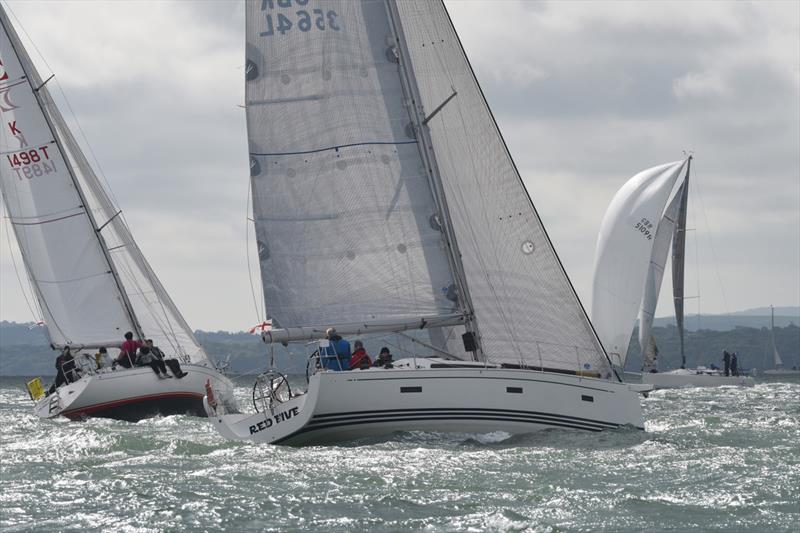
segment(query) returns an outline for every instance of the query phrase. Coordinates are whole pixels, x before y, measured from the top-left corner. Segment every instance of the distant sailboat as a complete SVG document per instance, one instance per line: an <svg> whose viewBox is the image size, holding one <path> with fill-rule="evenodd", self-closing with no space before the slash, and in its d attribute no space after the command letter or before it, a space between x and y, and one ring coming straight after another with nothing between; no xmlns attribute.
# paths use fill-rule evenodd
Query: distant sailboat
<svg viewBox="0 0 800 533"><path fill-rule="evenodd" d="M42 313L51 346L55 349L71 348L82 377L46 395L38 380L30 389L37 416L48 418L61 415L71 418L98 416L134 420L157 414L191 413L205 416L202 401L206 383L214 384L231 409L232 383L214 367L140 251L122 217L91 168L50 95L46 81L41 79L1 5L0 18L3 30L0 40L0 111L3 117L0 139L0 190L20 249L28 277ZM177 358L186 373L184 378L159 379L150 367L99 369L93 355L99 347L107 347L113 356L129 330L139 342L149 338L170 358Z"/></svg>
<svg viewBox="0 0 800 533"><path fill-rule="evenodd" d="M255 414L228 414L207 396L208 412L214 427L227 438L290 444L326 443L405 430L524 433L554 427L595 431L622 426L644 427L638 393L651 387L623 383L615 373L554 250L513 163L441 0L336 0L309 7L300 2L246 2L246 102L254 217L266 306L275 328L262 334L269 344L317 341L333 326L342 337L364 336L375 346L405 340L410 353L389 365L344 373L321 367L319 355L333 349L327 340L313 343L307 391L295 393L275 368L264 374L254 388Z"/></svg>
<svg viewBox="0 0 800 533"><path fill-rule="evenodd" d="M643 361L642 381L658 388L690 386L735 385L753 385L753 378L746 376L726 376L718 370L702 367L687 370L684 346L684 270L686 221L689 177L692 157L683 160L659 166L641 172L626 182L613 199L604 217L599 234L594 267L592 320L606 349L618 365L624 368L632 332L638 315L639 331L638 339ZM657 372L657 346L651 330L670 245L672 250L672 282L676 320L680 339L681 369L664 372Z"/></svg>
<svg viewBox="0 0 800 533"><path fill-rule="evenodd" d="M800 376L800 369L796 368L785 368L779 352L777 348L774 332L774 307L770 305L771 313L771 317L769 333L769 346L772 352L774 368L765 370L764 369L763 374L771 376Z"/></svg>

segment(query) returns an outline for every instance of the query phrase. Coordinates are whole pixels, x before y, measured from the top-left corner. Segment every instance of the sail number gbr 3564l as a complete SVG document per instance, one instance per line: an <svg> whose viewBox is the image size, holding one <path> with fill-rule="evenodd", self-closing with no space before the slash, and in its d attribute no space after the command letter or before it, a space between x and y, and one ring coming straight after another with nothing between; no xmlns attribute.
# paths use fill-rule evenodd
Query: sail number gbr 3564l
<svg viewBox="0 0 800 533"><path fill-rule="evenodd" d="M38 148L28 149L6 155L11 168L20 180L24 178L30 179L49 174L56 171L55 163L50 158L48 152L48 147L45 145Z"/></svg>
<svg viewBox="0 0 800 533"><path fill-rule="evenodd" d="M264 31L260 32L260 36L265 37L273 36L277 30L282 36L294 29L302 32L331 30L336 31L340 30L336 12L332 10L326 10L309 6L309 0L262 0L261 11L265 11L265 26ZM296 11L292 9L285 12L277 12L277 8L293 8L302 8Z"/></svg>

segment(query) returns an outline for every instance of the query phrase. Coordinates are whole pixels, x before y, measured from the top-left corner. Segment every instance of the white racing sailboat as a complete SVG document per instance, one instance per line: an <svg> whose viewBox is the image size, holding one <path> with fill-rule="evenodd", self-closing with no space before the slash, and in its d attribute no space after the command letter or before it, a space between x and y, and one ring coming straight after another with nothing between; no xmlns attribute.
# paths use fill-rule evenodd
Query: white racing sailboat
<svg viewBox="0 0 800 533"><path fill-rule="evenodd" d="M246 103L254 216L265 301L275 328L262 334L266 343L313 342L307 391L291 391L284 377L273 368L259 378L254 388L255 414L229 414L210 394L205 400L212 425L226 438L288 444L326 443L405 430L525 433L552 427L596 431L623 426L644 428L639 395L651 387L622 383L605 353L543 227L505 145L442 2L381 0L311 2L266 0L246 3ZM407 355L390 365L350 371L327 370L319 362L319 352L329 350L327 341L318 342L330 326L352 341L361 336L374 346L407 344Z"/></svg>
<svg viewBox="0 0 800 533"><path fill-rule="evenodd" d="M764 375L775 377L788 376L800 376L800 368L795 367L791 368L785 368L776 343L774 331L774 307L770 305L771 311L771 317L769 333L769 343L768 345L771 352L774 367L763 371Z"/></svg>
<svg viewBox="0 0 800 533"><path fill-rule="evenodd" d="M0 111L3 117L0 139L0 188L10 224L13 228L33 292L36 296L51 346L55 349L71 348L80 377L68 371L72 381L47 394L37 379L29 387L37 416L50 418L61 415L74 419L94 416L136 420L155 414L191 413L205 416L202 400L208 382L213 385L231 410L232 383L215 368L143 256L124 221L86 159L49 93L47 82L40 77L1 5L0 65ZM128 330L140 341L152 339L168 358L177 358L186 376L160 379L150 367L98 368L93 353L102 346L114 357Z"/></svg>
<svg viewBox="0 0 800 533"><path fill-rule="evenodd" d="M603 344L616 364L624 367L631 337L638 315L639 329L638 339L643 361L642 382L660 388L725 385L753 385L753 377L727 375L718 370L704 367L687 369L684 345L684 274L686 219L691 157L683 160L654 167L639 173L624 184L614 197L605 214L599 234L594 266L592 320ZM681 368L664 372L657 371L658 349L652 333L653 321L670 246L672 251L672 283L676 319L680 342Z"/></svg>

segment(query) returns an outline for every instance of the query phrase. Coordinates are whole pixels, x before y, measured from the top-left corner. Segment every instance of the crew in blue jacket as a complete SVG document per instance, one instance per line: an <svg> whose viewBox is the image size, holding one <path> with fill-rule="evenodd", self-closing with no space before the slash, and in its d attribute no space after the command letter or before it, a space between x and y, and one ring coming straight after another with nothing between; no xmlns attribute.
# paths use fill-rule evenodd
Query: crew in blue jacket
<svg viewBox="0 0 800 533"><path fill-rule="evenodd" d="M350 365L351 351L350 343L337 334L335 328L331 327L326 330L326 337L329 341L329 346L322 351L322 363L324 367L333 370L348 370Z"/></svg>

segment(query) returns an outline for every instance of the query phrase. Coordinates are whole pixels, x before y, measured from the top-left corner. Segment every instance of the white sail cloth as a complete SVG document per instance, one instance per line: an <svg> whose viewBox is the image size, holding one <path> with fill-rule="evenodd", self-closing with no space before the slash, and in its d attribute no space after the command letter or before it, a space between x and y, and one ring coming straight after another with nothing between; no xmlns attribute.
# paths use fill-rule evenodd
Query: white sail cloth
<svg viewBox="0 0 800 533"><path fill-rule="evenodd" d="M682 192L687 185L684 181L664 212L658 224L644 286L644 293L639 312L639 346L643 354L656 342L651 336L655 313L663 279L666 262L677 226L678 215L685 197Z"/></svg>
<svg viewBox="0 0 800 533"><path fill-rule="evenodd" d="M491 362L529 365L568 370L588 370L608 375L609 365L581 304L557 256L507 149L442 2L421 0L395 2L409 54L408 63L414 73L427 118L449 98L456 93L428 122L436 162L443 183L485 356Z"/></svg>
<svg viewBox="0 0 800 533"><path fill-rule="evenodd" d="M657 258L655 262L662 272L655 274L657 269L652 268L658 227L672 193L687 162L683 160L654 167L635 175L616 193L604 216L599 233L595 257L593 276L592 322L606 350L614 363L624 366L631 334L646 291L648 295L647 309L654 305L663 272L663 259ZM656 255L666 256L672 232L665 232ZM645 285L648 278L650 272L649 293Z"/></svg>
<svg viewBox="0 0 800 533"><path fill-rule="evenodd" d="M255 225L267 312L279 328L291 328L379 320L400 320L423 316L449 315L457 311L452 292L453 277L430 188L404 98L384 0L311 2L247 2L247 44L246 103Z"/></svg>
<svg viewBox="0 0 800 533"><path fill-rule="evenodd" d="M51 342L57 345L99 346L120 344L126 331L140 332L170 355L181 355L196 363L207 363L207 356L140 252L121 216L88 163L21 43L4 10L0 6L0 19L4 30L0 36L0 107L4 124L0 140L3 158L0 162L0 187L31 283L40 305Z"/></svg>
<svg viewBox="0 0 800 533"><path fill-rule="evenodd" d="M124 332L135 328L129 315L118 302L120 293L90 219L68 170L67 163L55 144L54 136L38 104L31 86L38 81L27 76L20 61L31 64L16 38L12 41L13 29L4 12L0 14L4 30L0 36L0 59L2 66L0 85L3 124L0 136L0 182L9 217L22 253L28 273L41 307L51 340L55 344L84 343L105 343L121 337Z"/></svg>

